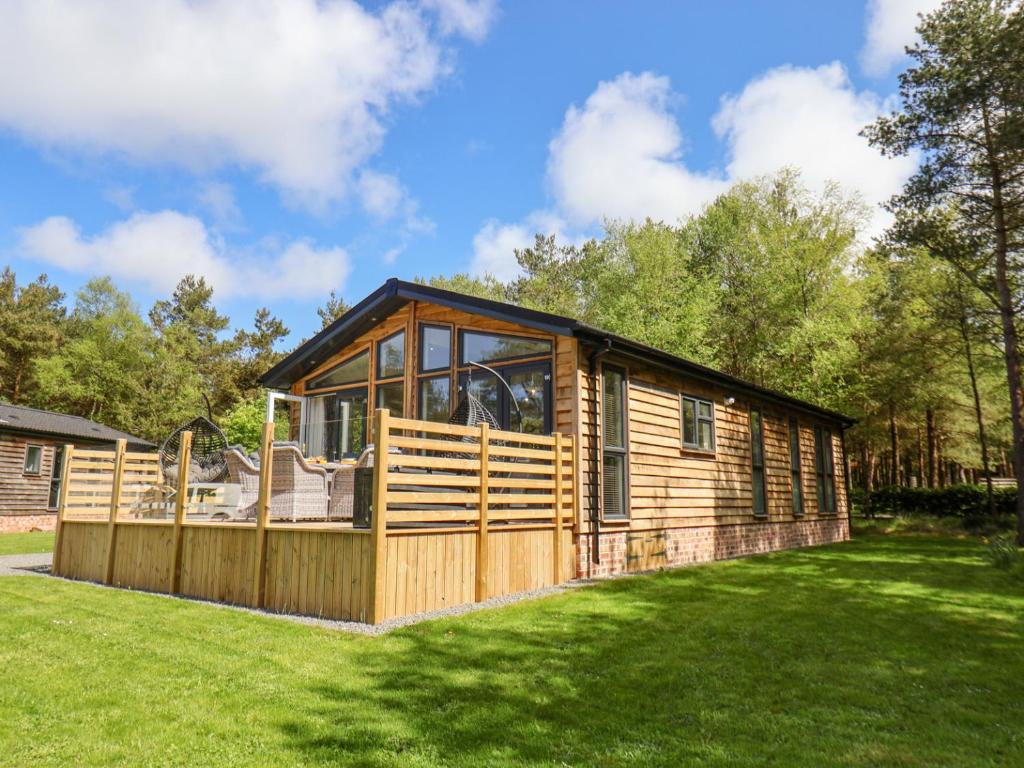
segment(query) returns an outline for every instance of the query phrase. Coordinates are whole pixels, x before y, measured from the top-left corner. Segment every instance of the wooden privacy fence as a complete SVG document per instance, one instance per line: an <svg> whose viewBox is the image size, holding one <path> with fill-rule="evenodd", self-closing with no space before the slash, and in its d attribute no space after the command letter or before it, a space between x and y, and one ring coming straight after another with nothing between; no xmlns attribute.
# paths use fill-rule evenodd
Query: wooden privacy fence
<svg viewBox="0 0 1024 768"><path fill-rule="evenodd" d="M385 410L377 410L373 422L375 441L372 475L355 484L370 508L370 525L362 528L339 522L280 522L269 519L273 423L266 424L262 435L259 497L255 520L204 520L195 516L184 471L176 487L165 486L156 455L127 452L122 442L112 451L76 451L68 445L63 473L53 572L63 576L287 612L374 623L391 618L561 583L574 575L573 529L577 515L576 481L578 462L575 439L560 435L538 436L394 418ZM188 466L191 435L185 433L180 454L181 466Z"/></svg>

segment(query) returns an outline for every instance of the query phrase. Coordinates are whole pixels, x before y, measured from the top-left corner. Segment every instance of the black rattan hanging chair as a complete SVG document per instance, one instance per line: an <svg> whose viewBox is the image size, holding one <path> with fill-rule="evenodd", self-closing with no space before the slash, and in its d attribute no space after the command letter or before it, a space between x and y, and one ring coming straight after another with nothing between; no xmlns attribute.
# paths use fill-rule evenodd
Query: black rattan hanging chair
<svg viewBox="0 0 1024 768"><path fill-rule="evenodd" d="M228 446L227 440L223 432L208 418L199 416L174 431L161 446L159 456L166 482L173 485L177 483L182 434L187 431L192 431L191 457L188 470L190 483L214 483L223 480L227 473L227 464L224 453Z"/></svg>

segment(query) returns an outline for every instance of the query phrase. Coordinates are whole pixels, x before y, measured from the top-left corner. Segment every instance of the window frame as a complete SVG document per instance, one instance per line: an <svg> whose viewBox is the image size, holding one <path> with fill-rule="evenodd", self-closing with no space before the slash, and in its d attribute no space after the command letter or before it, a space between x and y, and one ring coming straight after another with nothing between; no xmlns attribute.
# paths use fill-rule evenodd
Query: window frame
<svg viewBox="0 0 1024 768"><path fill-rule="evenodd" d="M713 400L683 393L679 394L680 423L680 435L681 445L684 450L708 454L715 454L717 449L716 420L715 404ZM692 404L694 421L695 442L687 442L685 433L686 425L685 419L687 403ZM711 446L707 448L699 445L700 427L702 422L710 423ZM700 417L700 404L707 404L711 410L711 417Z"/></svg>
<svg viewBox="0 0 1024 768"><path fill-rule="evenodd" d="M620 521L628 521L630 517L629 425L628 412L628 370L624 367L602 362L599 386L600 390L600 400L601 490L601 520ZM605 427L605 377L608 371L614 371L620 375L619 397L621 398L622 426L622 446L609 445L607 441L607 431ZM605 504L604 489L608 480L605 460L606 456L618 457L621 464L621 495L623 508L620 513L609 514Z"/></svg>
<svg viewBox="0 0 1024 768"><path fill-rule="evenodd" d="M26 443L23 459L23 476L37 477L42 475L43 457L43 452L44 446L40 444ZM33 471L29 471L28 458L31 450L38 450L38 467Z"/></svg>
<svg viewBox="0 0 1024 768"><path fill-rule="evenodd" d="M789 445L791 489L791 503L794 517L802 517L805 513L803 488L802 457L802 450L800 442L800 430L799 421L796 416L790 416L789 421Z"/></svg>
<svg viewBox="0 0 1024 768"><path fill-rule="evenodd" d="M832 443L832 430L817 424L814 429L815 439L815 471L818 508L818 514L824 516L833 516L837 514L836 492L835 485L834 450Z"/></svg>
<svg viewBox="0 0 1024 768"><path fill-rule="evenodd" d="M417 418L428 421L424 412L424 403L423 399L424 385L435 380L439 380L447 382L448 387L447 400L447 414L443 422L434 422L437 423L445 423L450 416L452 409L452 393L451 376L448 371L443 371L432 376L426 375L416 377L416 410Z"/></svg>
<svg viewBox="0 0 1024 768"><path fill-rule="evenodd" d="M400 335L405 336L407 328L403 327L377 341L373 363L375 377L374 382L392 383L398 379L404 378L406 370L406 363L408 352L408 344L407 339L403 338L403 344L402 371L397 374L383 375L381 371L381 349L384 344Z"/></svg>
<svg viewBox="0 0 1024 768"><path fill-rule="evenodd" d="M455 332L453 326L444 324L425 322L419 322L418 326L417 335L419 353L417 363L417 375L436 374L451 370L453 361L453 353L455 349ZM449 337L448 364L442 367L430 368L425 368L425 353L426 343L424 329L440 330L447 331Z"/></svg>
<svg viewBox="0 0 1024 768"><path fill-rule="evenodd" d="M768 506L766 476L766 467L764 447L764 415L762 409L757 406L751 406L749 410L749 439L751 450L751 468L752 512L755 517L761 519L768 518ZM760 497L762 506L759 511L757 503L758 496L756 490L759 478L761 493ZM758 426L758 444L755 446L754 435L754 429L755 415ZM760 462L756 459L760 453Z"/></svg>
<svg viewBox="0 0 1024 768"><path fill-rule="evenodd" d="M60 494L63 477L63 466L66 455L65 445L55 445L51 466L50 479L49 484L47 510L56 510L59 506Z"/></svg>
<svg viewBox="0 0 1024 768"><path fill-rule="evenodd" d="M506 382L517 373L537 371L541 372L544 378L544 395L546 407L544 414L542 435L553 435L556 404L554 400L554 366L551 358L540 358L520 363L516 362L504 365L490 366ZM518 425L514 424L514 407L511 403L511 395L500 383L496 382L497 400L495 417L503 424L502 429L508 431L515 431ZM494 377L490 372L473 368L469 370L461 370L456 374L455 403L460 401L471 374L479 378L487 379Z"/></svg>
<svg viewBox="0 0 1024 768"><path fill-rule="evenodd" d="M474 361L480 363L489 365L523 361L553 357L555 345L551 337L490 331L471 327L460 327L457 332L456 367L461 370L471 367L470 362L463 362L463 356L466 334L516 339L539 342L547 345L547 351Z"/></svg>
<svg viewBox="0 0 1024 768"><path fill-rule="evenodd" d="M355 352L348 357L331 366L318 374L309 376L303 383L303 394L324 394L359 387L367 387L370 382L370 375L373 371L375 363L372 359L371 346L366 346ZM313 381L321 378L331 372L349 363L365 353L367 357L367 378L343 384L334 384L321 387L314 387Z"/></svg>
<svg viewBox="0 0 1024 768"><path fill-rule="evenodd" d="M391 377L389 380L377 381L374 387L374 409L385 408L381 401L381 395L389 388L399 387L402 393L402 411L397 413L393 409L389 409L391 415L401 418L404 418L405 401L405 380L401 377Z"/></svg>

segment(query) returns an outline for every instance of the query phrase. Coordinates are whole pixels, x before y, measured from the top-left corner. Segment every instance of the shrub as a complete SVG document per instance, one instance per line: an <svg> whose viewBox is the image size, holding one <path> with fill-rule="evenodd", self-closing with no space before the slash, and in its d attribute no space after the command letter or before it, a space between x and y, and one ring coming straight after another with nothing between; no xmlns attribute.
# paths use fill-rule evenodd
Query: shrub
<svg viewBox="0 0 1024 768"><path fill-rule="evenodd" d="M979 485L954 485L939 489L902 487L894 486L879 489L869 494L863 502L864 511L869 515L924 516L959 518L967 527L976 527L986 522L991 522L988 510L986 487ZM1000 520L1014 516L1016 493L1016 488L994 488L996 518Z"/></svg>
<svg viewBox="0 0 1024 768"><path fill-rule="evenodd" d="M259 447L263 426L266 416L266 396L258 396L238 401L233 408L226 413L220 421L221 426L230 445L242 444L248 451L256 451ZM289 425L284 422L275 422L275 440L287 440Z"/></svg>

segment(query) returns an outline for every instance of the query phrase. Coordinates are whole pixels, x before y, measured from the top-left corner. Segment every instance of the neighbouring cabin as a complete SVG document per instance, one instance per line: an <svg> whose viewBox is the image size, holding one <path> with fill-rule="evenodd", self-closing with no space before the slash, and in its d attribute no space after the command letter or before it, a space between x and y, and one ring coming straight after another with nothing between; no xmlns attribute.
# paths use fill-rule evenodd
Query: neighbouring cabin
<svg viewBox="0 0 1024 768"><path fill-rule="evenodd" d="M123 437L136 449L153 449L148 442L83 418L37 409L0 403L0 533L33 530L54 530L60 490L60 480L66 444L70 443L82 447L107 447Z"/></svg>
<svg viewBox="0 0 1024 768"><path fill-rule="evenodd" d="M157 466L119 447L117 451L76 453L68 465L54 567L62 575L295 613L376 623L400 616L546 587L572 578L605 576L844 540L850 533L843 430L853 422L849 418L563 317L392 279L267 372L261 380L272 393L257 467L248 467L251 497L218 510L203 494L225 489L190 487L186 472L170 487ZM273 442L275 412L286 404L291 444ZM281 484L283 471L299 473L315 490Z"/></svg>

